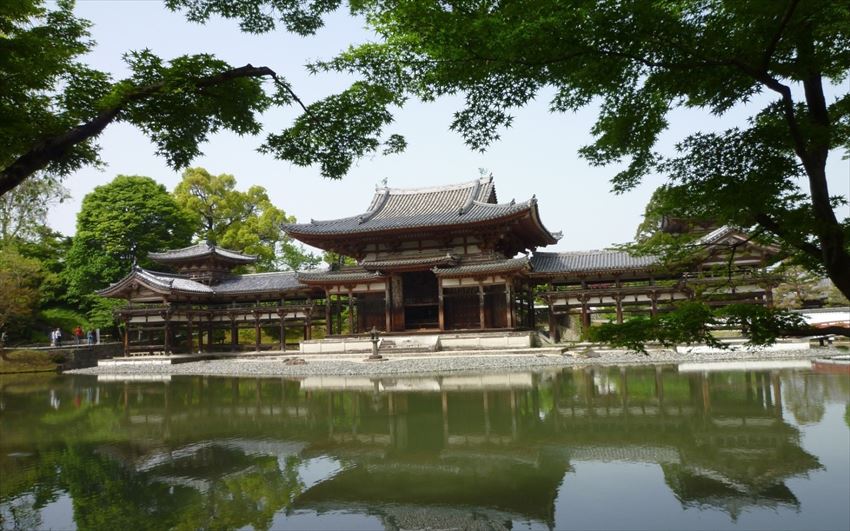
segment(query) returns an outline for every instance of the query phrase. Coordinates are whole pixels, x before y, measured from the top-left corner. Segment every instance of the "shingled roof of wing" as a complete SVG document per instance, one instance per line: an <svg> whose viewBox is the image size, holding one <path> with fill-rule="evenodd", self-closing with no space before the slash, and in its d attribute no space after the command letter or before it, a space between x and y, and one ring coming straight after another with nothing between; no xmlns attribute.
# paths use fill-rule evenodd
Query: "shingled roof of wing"
<svg viewBox="0 0 850 531"><path fill-rule="evenodd" d="M379 260L365 261L360 264L364 269L371 271L382 268L426 265L453 265L458 262L458 257L449 253L433 256L402 258L387 260Z"/></svg>
<svg viewBox="0 0 850 531"><path fill-rule="evenodd" d="M424 212L417 214L389 217L376 215L361 223L362 216L357 216L325 221L313 221L312 223L283 225L284 230L298 234L332 234L374 232L397 229L402 229L435 226L446 226L471 223L502 218L530 209L536 201L532 200L518 203L495 204L473 201L468 210L461 214L460 208L449 210Z"/></svg>
<svg viewBox="0 0 850 531"><path fill-rule="evenodd" d="M594 250L592 251L564 252L535 252L531 259L531 263L534 273L564 273L615 270L643 269L658 265L660 262L657 256L636 256L624 251L612 250Z"/></svg>
<svg viewBox="0 0 850 531"><path fill-rule="evenodd" d="M710 245L719 241L731 234L738 232L737 229L729 225L724 225L699 238L694 242L698 245Z"/></svg>
<svg viewBox="0 0 850 531"><path fill-rule="evenodd" d="M202 242L197 244L183 248L167 250L162 252L154 252L148 253L148 258L159 261L181 260L186 259L199 258L215 254L228 259L246 263L250 263L257 260L257 256L240 253L240 252L216 246L207 242Z"/></svg>
<svg viewBox="0 0 850 531"><path fill-rule="evenodd" d="M523 257L467 263L463 263L457 267L443 268L433 268L432 271L438 276L449 276L475 274L508 271L515 271L521 269L528 268L530 264L529 257Z"/></svg>
<svg viewBox="0 0 850 531"><path fill-rule="evenodd" d="M320 281L352 281L369 280L383 277L382 273L370 271L359 268L353 268L334 271L330 270L306 271L300 271L295 274L299 282Z"/></svg>
<svg viewBox="0 0 850 531"><path fill-rule="evenodd" d="M181 276L165 273L153 271L141 268L136 268L135 273L144 279L161 287L184 292L207 293L213 293L214 291L210 286Z"/></svg>
<svg viewBox="0 0 850 531"><path fill-rule="evenodd" d="M290 271L283 272L274 272L247 274L235 276L224 279L212 287L215 293L265 292L296 290L307 287L297 279L298 272Z"/></svg>

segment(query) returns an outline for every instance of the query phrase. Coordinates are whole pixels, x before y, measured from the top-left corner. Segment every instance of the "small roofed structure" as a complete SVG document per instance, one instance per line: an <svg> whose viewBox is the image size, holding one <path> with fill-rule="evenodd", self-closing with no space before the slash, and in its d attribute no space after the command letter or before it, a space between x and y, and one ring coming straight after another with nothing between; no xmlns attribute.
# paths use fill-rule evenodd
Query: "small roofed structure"
<svg viewBox="0 0 850 531"><path fill-rule="evenodd" d="M283 229L292 237L310 245L357 259L357 265L326 272L298 274L300 282L325 290L327 318L334 333L343 334L342 309L348 308L348 330L356 333L375 328L386 332L418 331L531 329L531 285L527 282L528 258L515 256L558 241L560 234L550 232L542 223L535 198L520 202L499 203L492 178L488 177L454 185L415 189L378 188L364 213L339 219L284 225Z"/></svg>
<svg viewBox="0 0 850 531"><path fill-rule="evenodd" d="M581 328L589 328L593 314L613 314L618 322L623 323L625 313L654 315L672 309L679 302L695 298L698 292L701 299L710 305L717 306L735 303L772 305L772 290L781 279L765 272L764 268L777 260L779 248L756 243L744 230L730 226L723 226L710 230L699 224L699 236L690 245L692 250L678 263L666 263L659 256L631 254L623 250L601 250L554 253L537 251L531 259L530 281L546 287L537 294L548 306L550 335L557 341L570 325L570 315L580 317Z"/></svg>
<svg viewBox="0 0 850 531"><path fill-rule="evenodd" d="M258 258L203 242L189 247L148 254L150 259L173 268L176 272L161 272L134 266L127 276L96 293L105 297L126 299L129 304L117 312L125 326L124 349L127 355L133 350L152 353L193 352L230 350L235 351L244 348L239 343L239 329L254 329L255 343L247 348L260 351L263 330L272 326L278 337L276 348L285 351L287 330L296 327L303 329L304 339L311 337L311 318L317 312L313 297L321 293L301 283L293 271L241 274L234 274L234 268L252 264ZM143 339L131 345L129 331L132 327ZM215 344L217 338L221 341L229 334L229 344Z"/></svg>

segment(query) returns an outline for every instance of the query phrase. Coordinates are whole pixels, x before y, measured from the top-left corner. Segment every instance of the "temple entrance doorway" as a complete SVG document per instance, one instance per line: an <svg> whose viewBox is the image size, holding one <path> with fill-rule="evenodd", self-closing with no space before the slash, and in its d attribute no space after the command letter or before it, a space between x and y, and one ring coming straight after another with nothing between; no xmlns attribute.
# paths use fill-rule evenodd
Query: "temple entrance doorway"
<svg viewBox="0 0 850 531"><path fill-rule="evenodd" d="M409 330L426 329L439 329L439 307L438 280L431 270L415 272L402 273L402 287L404 306L404 317L405 329Z"/></svg>

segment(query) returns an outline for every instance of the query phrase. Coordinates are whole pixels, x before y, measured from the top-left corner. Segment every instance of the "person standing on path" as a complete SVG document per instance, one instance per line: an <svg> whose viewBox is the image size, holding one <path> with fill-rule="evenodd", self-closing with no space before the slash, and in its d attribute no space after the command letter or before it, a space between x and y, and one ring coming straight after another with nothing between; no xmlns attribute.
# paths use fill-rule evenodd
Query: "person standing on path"
<svg viewBox="0 0 850 531"><path fill-rule="evenodd" d="M73 333L75 340L75 344L80 346L84 333L82 329L78 324L74 330L73 329Z"/></svg>
<svg viewBox="0 0 850 531"><path fill-rule="evenodd" d="M55 337L54 346L61 347L62 333L60 328L56 328L54 332Z"/></svg>

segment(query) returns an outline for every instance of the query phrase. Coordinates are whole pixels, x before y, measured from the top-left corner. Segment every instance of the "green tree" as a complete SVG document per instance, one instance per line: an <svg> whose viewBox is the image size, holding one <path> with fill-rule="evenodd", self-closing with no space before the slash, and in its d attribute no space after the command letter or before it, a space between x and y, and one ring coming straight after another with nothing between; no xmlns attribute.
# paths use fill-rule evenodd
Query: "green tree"
<svg viewBox="0 0 850 531"><path fill-rule="evenodd" d="M297 269L314 267L319 259L304 250L302 246L296 244L281 231L280 224L295 222L294 218L272 204L265 189L260 186L252 186L243 192L236 189L236 178L230 174L213 175L203 168L194 168L185 170L181 181L172 192L177 203L194 221L194 237L199 240L206 240L224 247L259 256L257 270L268 271L280 268Z"/></svg>
<svg viewBox="0 0 850 531"><path fill-rule="evenodd" d="M163 186L148 177L119 175L110 183L97 187L83 199L81 209L77 217L76 235L68 252L64 275L68 285L70 300L82 302L86 310L92 304L93 291L102 288L126 275L135 262L146 268L152 265L147 259L148 252L188 246L192 232L192 222Z"/></svg>
<svg viewBox="0 0 850 531"><path fill-rule="evenodd" d="M591 143L579 152L593 165L623 164L612 180L615 193L630 191L651 171L667 174L672 192L666 206L694 218L759 228L825 272L845 295L850 295L850 220L839 220L833 210L845 200L830 193L826 177L826 162L831 150L850 150L850 95L839 87L850 71L850 9L835 0L726 2L722 0L604 2L577 0L564 2L516 1L435 2L431 0L368 0L351 2L352 12L363 15L380 40L352 47L334 59L314 64L312 69L359 73L363 78L345 92L310 105L292 127L267 141L279 155L301 164L319 164L327 175L344 172L351 153L330 151L322 140L327 116L344 115L363 102L368 109L361 122L374 152L383 129L392 119L391 108L412 97L427 101L449 94L465 95L465 106L455 114L451 125L473 149L485 149L512 122L511 109L528 104L547 86L556 92L549 105L555 112L571 112L597 101L601 104ZM717 116L750 112L747 126L690 135L678 144L678 156L664 158L654 150L660 135L668 126L667 114L679 107L703 109ZM203 20L213 14L240 19L244 29L257 32L273 29L274 20L252 16L257 11L272 13L277 0L240 1L243 11L222 0L171 0L171 7L185 7L190 17ZM403 148L403 139L391 137L391 145Z"/></svg>
<svg viewBox="0 0 850 531"><path fill-rule="evenodd" d="M13 190L0 196L0 243L13 241L37 239L45 226L48 211L54 205L61 202L70 197L68 191L57 179L47 175L40 175L29 179Z"/></svg>
<svg viewBox="0 0 850 531"><path fill-rule="evenodd" d="M166 61L148 49L129 51L122 56L130 72L123 80L85 64L84 58L95 45L89 34L90 23L73 15L74 0L60 0L52 5L43 0L22 0L0 3L0 129L0 196L42 171L59 178L82 167L101 164L96 138L112 123L129 123L144 132L157 147L157 151L174 168L184 168L201 152L199 147L210 135L223 129L242 135L261 132L260 114L272 106L304 105L282 75L265 66L233 66L209 54L182 55ZM335 116L322 116L316 111L315 120L325 123L317 140L326 144L330 153L337 149L342 159L355 157L378 148L371 138L363 138L387 113L381 108L386 91L365 86L339 97ZM214 9L246 18L245 29L253 32L271 29L275 22L300 35L309 35L321 26L321 15L337 8L340 0L273 0L271 9L277 19L272 19L261 1L218 2ZM168 2L170 8L191 4L188 16L193 21L201 21L214 12L201 2ZM263 149L295 161L299 153L281 152L273 141Z"/></svg>
<svg viewBox="0 0 850 531"><path fill-rule="evenodd" d="M42 279L40 264L36 260L24 257L13 246L0 246L0 331L8 331L17 328L23 323L30 321L38 308L39 298L38 287Z"/></svg>

